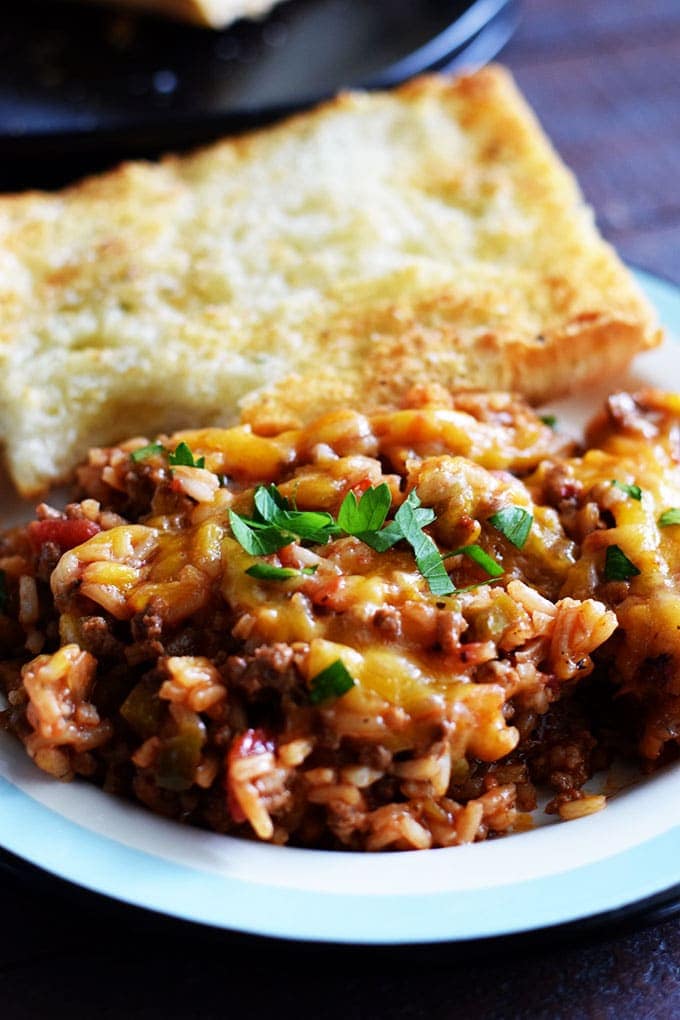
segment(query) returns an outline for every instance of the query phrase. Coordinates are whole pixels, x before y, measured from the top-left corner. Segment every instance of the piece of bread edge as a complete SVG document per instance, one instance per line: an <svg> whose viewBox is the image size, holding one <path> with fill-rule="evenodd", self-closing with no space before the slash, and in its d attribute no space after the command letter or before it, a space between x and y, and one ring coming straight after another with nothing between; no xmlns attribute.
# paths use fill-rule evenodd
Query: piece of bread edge
<svg viewBox="0 0 680 1020"><path fill-rule="evenodd" d="M532 378L529 384L525 373L527 346L523 340L509 341L485 333L468 346L465 358L477 368L481 362L488 366L487 378L481 381L477 371L475 384L458 383L451 388L463 390L505 390L519 393L533 404L551 401L585 386L597 385L626 368L635 355L658 345L663 338L656 313L612 245L598 235L599 243L604 246L619 271L640 318L633 322L601 316L590 322L546 332L542 348L531 347ZM331 369L316 369L312 375L294 372L245 394L234 409L234 416L264 432L300 425L320 413L346 405L365 407L365 402L347 382L337 378ZM477 71L453 75L427 74L408 81L389 92L406 99L432 91L467 90L492 92L502 90L518 121L534 132L534 142L542 146L544 156L549 157L585 205L576 178L559 156L508 70L493 63ZM155 160L126 160L109 170L89 175L61 189L57 194L66 201L87 190L104 191L116 183L116 179L138 165L158 165L170 167L200 158L224 145L241 151L242 156L262 135L286 134L290 128L324 118L332 109L341 109L363 93L346 90L310 109L297 112L273 124L221 139L184 153L168 153ZM406 387L398 372L370 404L370 408L398 405ZM33 202L36 198L51 197L52 193L36 189L0 195L0 202ZM45 493L48 486L63 484L69 478L62 476L49 479L42 485L17 487L24 498L33 498ZM568 373L555 361L554 350L564 343L569 344L571 369Z"/></svg>

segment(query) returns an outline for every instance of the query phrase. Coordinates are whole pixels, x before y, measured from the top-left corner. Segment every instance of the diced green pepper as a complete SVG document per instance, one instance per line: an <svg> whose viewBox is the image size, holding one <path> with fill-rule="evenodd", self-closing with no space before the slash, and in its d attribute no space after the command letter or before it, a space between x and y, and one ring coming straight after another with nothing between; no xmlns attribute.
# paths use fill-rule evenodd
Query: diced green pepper
<svg viewBox="0 0 680 1020"><path fill-rule="evenodd" d="M160 749L155 772L158 786L167 790L179 792L187 789L193 784L196 769L200 762L201 752L206 739L205 727L196 716L197 726L185 726L178 735L163 740Z"/></svg>
<svg viewBox="0 0 680 1020"><path fill-rule="evenodd" d="M158 696L158 683L145 679L136 685L127 696L120 709L121 715L139 737L145 740L158 733L159 729L167 708Z"/></svg>

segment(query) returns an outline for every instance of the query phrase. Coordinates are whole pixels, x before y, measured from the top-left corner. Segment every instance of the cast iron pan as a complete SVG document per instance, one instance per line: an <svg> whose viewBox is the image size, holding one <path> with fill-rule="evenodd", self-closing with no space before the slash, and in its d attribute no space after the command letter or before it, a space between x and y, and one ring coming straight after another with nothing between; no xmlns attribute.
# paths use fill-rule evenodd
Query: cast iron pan
<svg viewBox="0 0 680 1020"><path fill-rule="evenodd" d="M478 66L492 58L510 37L517 20L516 0L288 0L262 21L241 21L221 33L153 18L114 14L108 9L51 0L23 0L4 11L0 24L0 188L54 184L119 158L181 148L265 122L329 96L347 86L390 87L417 73L459 65Z"/></svg>

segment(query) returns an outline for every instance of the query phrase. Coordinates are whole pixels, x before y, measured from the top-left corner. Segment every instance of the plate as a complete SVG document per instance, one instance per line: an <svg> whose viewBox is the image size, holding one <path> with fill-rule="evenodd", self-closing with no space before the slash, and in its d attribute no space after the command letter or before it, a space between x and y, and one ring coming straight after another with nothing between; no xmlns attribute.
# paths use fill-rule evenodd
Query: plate
<svg viewBox="0 0 680 1020"><path fill-rule="evenodd" d="M479 66L493 57L507 41L517 22L517 0L363 0L288 0L262 21L240 21L221 33L151 18L124 17L92 5L40 0L26 0L4 12L0 26L0 141L4 158L0 173L3 187L48 185L83 172L82 154L87 153L103 167L117 156L148 155L160 149L182 147L263 122L332 95L349 86L390 87L417 73L459 65ZM59 169L76 151L82 156L76 169ZM35 155L49 155L48 165L35 162Z"/></svg>
<svg viewBox="0 0 680 1020"><path fill-rule="evenodd" d="M367 854L307 850L259 844L178 825L108 795L85 783L59 784L36 770L17 741L0 733L0 845L26 862L91 891L177 918L232 931L287 939L355 945L400 945L474 940L520 934L626 910L643 900L680 895L680 762L612 795L605 811L567 823L550 822L531 831L476 845L422 852ZM661 349L639 358L629 377L611 380L609 387L651 385L680 388L680 370L673 338ZM656 305L666 326L680 336L680 289L641 272L638 279ZM552 408L566 424L586 414L602 399L603 392L591 390L579 399L557 403Z"/></svg>

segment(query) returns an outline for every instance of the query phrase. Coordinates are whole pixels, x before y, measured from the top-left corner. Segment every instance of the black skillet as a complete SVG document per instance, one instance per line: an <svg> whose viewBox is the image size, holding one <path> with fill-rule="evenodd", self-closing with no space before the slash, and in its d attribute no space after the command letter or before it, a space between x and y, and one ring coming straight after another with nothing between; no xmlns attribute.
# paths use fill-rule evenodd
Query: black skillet
<svg viewBox="0 0 680 1020"><path fill-rule="evenodd" d="M0 188L58 184L72 176L110 163L113 159L186 147L226 133L265 122L351 86L389 87L417 73L453 66L478 66L493 57L508 39L517 22L516 0L288 0L261 21L241 21L221 33L153 18L114 14L108 9L51 0L23 0L4 11L0 24Z"/></svg>

